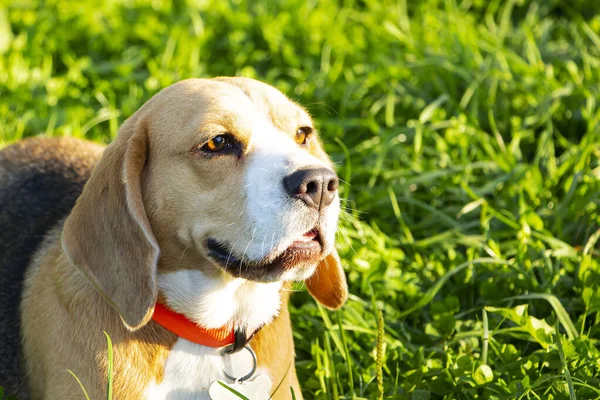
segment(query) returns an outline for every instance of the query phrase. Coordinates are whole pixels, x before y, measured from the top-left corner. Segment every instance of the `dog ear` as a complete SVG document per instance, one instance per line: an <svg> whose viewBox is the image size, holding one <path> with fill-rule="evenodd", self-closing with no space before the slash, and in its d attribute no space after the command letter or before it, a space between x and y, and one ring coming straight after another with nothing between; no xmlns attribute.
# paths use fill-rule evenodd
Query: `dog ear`
<svg viewBox="0 0 600 400"><path fill-rule="evenodd" d="M135 115L123 124L115 141L107 147L65 223L61 239L63 249L73 263L119 314L127 328L134 331L146 324L152 316L157 296L156 271L159 249L146 215L141 188L141 177L147 158L148 142L146 121Z"/></svg>
<svg viewBox="0 0 600 400"><path fill-rule="evenodd" d="M342 267L341 260L335 248L325 259L320 262L314 274L305 281L307 287L311 295L324 306L330 309L339 309L345 302L348 295L348 289L345 275Z"/></svg>

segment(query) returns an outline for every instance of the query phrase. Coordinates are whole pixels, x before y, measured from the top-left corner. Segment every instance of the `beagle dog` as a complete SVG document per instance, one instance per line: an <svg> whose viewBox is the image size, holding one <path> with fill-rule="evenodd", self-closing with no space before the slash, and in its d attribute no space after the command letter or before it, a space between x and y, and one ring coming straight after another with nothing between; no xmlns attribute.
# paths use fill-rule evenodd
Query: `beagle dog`
<svg viewBox="0 0 600 400"><path fill-rule="evenodd" d="M228 399L232 388L253 400L280 399L302 398L295 371L292 331L287 306L291 281L303 281L314 298L331 310L340 307L347 298L347 285L334 242L340 206L337 177L307 111L267 84L245 78L188 79L162 90L123 123L115 140L104 149L88 142L64 138L37 138L25 140L0 151L0 338L0 385L26 399L81 399L83 394L74 373L92 399L106 398L109 371L106 334L111 338L113 351L112 387L113 399Z"/></svg>

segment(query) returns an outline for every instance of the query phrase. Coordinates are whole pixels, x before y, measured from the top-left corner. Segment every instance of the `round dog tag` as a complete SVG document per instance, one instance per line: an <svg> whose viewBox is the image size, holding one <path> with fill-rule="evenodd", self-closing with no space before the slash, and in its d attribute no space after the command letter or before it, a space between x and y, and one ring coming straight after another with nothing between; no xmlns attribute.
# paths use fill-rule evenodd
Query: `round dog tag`
<svg viewBox="0 0 600 400"><path fill-rule="evenodd" d="M270 378L266 375L259 374L254 379L241 382L227 383L219 380L212 383L209 389L209 395L212 400L240 400L238 393L252 400L266 400L270 399L270 395L272 384Z"/></svg>

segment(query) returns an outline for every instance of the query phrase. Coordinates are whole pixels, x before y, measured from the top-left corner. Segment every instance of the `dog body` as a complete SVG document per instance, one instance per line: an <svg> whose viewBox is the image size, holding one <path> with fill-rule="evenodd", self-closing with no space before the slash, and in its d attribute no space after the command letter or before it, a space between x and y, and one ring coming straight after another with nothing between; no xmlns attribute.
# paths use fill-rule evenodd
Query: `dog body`
<svg viewBox="0 0 600 400"><path fill-rule="evenodd" d="M105 397L108 365L105 331L114 343L113 394L115 399L208 399L209 385L225 379L222 349L191 342L152 320L157 302L206 330L234 329L248 337L256 333L250 344L258 360L256 375L267 376L278 390L272 398L290 398L290 386L301 397L295 372L292 333L287 306L290 281L304 280L311 294L327 307L338 308L347 296L346 282L333 244L339 211L337 180L307 112L270 86L245 78L219 78L212 80L189 79L162 90L123 124L115 141L101 153L96 146L71 139L32 139L0 152L0 192L8 199L15 181L21 182L26 173L36 173L31 161L33 153L68 145L77 150L48 157L57 165L85 165L59 177L67 189L55 188L61 202L47 204L39 214L50 214L52 218L34 233L24 233L11 241L26 242L31 235L37 239L16 264L7 245L0 246L0 274L17 270L13 291L8 294L12 307L0 321L0 328L11 332L13 350L18 333L18 301L21 277L25 276L20 305L24 363L31 399L81 398L81 388L67 370L74 371L92 399ZM20 353L16 352L8 363L0 359L2 376L15 391L18 387ZM0 208L0 229L14 228L21 205L13 201L10 207ZM230 355L232 364L243 364L244 350ZM22 189L14 195L30 195L28 190Z"/></svg>
<svg viewBox="0 0 600 400"><path fill-rule="evenodd" d="M40 260L40 265L56 265L57 269L46 274L34 269L28 271L23 307L30 316L23 318L26 357L32 398L55 399L81 399L81 390L77 382L65 371L72 370L82 382L91 398L104 398L107 372L106 341L101 332L106 331L112 339L114 358L114 399L208 399L207 390L210 384L217 379L223 379L220 350L191 343L174 335L152 322L134 332L128 330L114 311L99 294L77 276L70 268L68 262L61 263L61 248L48 249L42 252L58 259L53 260ZM273 382L283 382L286 388L292 386L296 393L300 393L293 364L293 346L288 310L283 308L277 318L261 330L251 343L259 362L259 371L267 369ZM72 304L67 304L55 295L54 287L58 281L63 282L60 289L63 297L72 299ZM226 306L232 301L226 287L213 294L221 297ZM48 313L48 309L59 309L65 305L69 308L74 307L78 312ZM43 386L38 393L34 377L44 376ZM278 294L278 302L287 303L287 294ZM78 335L73 332L100 332L95 335ZM286 398L288 393L281 393L279 398ZM43 303L35 300L38 296L44 299ZM216 304L215 311L222 308ZM40 326L51 327L43 330Z"/></svg>
<svg viewBox="0 0 600 400"><path fill-rule="evenodd" d="M20 302L24 277L27 266L31 264L35 250L40 246L46 233L68 215L89 176L94 165L101 155L102 148L96 145L63 138L51 139L35 138L20 142L0 152L0 287L0 359L0 385L23 397L26 393L22 370L20 322Z"/></svg>

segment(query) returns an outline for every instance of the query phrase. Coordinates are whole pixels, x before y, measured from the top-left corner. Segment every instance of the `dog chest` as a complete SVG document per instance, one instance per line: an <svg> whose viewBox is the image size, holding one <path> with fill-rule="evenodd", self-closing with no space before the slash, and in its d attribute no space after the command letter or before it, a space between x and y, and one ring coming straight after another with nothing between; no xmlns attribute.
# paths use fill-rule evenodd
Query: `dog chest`
<svg viewBox="0 0 600 400"><path fill-rule="evenodd" d="M224 362L220 349L203 346L179 338L172 349L165 363L162 382L151 382L146 390L146 400L209 400L209 387L217 380L228 381L224 372ZM252 360L244 350L233 355L231 361L241 371L250 371L252 367ZM267 375L265 370L258 369L254 375Z"/></svg>

